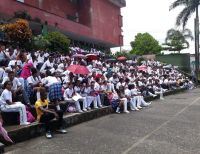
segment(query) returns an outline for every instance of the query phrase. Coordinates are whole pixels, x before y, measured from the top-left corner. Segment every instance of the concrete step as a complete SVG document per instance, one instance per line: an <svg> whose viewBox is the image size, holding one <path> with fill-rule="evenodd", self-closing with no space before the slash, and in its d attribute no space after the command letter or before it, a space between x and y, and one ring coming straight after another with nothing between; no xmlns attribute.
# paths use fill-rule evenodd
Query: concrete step
<svg viewBox="0 0 200 154"><path fill-rule="evenodd" d="M39 136L44 135L44 129L40 123L36 122L35 122L30 125L26 126L21 126L17 125L11 126L7 126L5 127L8 132L9 135L15 143L21 142ZM77 124L84 122L101 117L110 114L114 112L110 106L106 106L104 107L99 109L95 109L82 113L68 113L64 115L64 119L67 127L70 127ZM165 92L164 95L165 96L174 94L182 92L183 92L187 89L175 89L177 90L169 91ZM158 96L154 98L152 97L146 97L145 100L147 101L151 101L157 99L159 99L159 96ZM54 131L56 127L56 123L55 120L52 121L53 125L53 129ZM6 142L2 139L4 138L0 138L0 142L5 143L3 144L8 145L10 144ZM4 146L2 146L2 150L0 145L0 152L3 150Z"/></svg>

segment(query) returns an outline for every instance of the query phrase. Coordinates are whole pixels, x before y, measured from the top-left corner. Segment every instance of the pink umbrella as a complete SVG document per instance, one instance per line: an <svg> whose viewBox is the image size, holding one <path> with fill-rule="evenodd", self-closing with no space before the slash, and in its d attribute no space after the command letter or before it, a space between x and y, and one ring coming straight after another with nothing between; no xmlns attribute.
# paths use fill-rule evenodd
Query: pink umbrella
<svg viewBox="0 0 200 154"><path fill-rule="evenodd" d="M69 65L71 66L67 67L67 70L75 74L81 74L86 75L90 73L90 72L86 66L80 65Z"/></svg>
<svg viewBox="0 0 200 154"><path fill-rule="evenodd" d="M118 57L117 60L122 61L127 60L127 58L123 56L122 57Z"/></svg>
<svg viewBox="0 0 200 154"><path fill-rule="evenodd" d="M147 70L147 66L143 65L139 66L138 65L138 70L141 71L146 71Z"/></svg>
<svg viewBox="0 0 200 154"><path fill-rule="evenodd" d="M85 55L81 54L76 54L71 57L75 58L79 58L84 59L87 57Z"/></svg>

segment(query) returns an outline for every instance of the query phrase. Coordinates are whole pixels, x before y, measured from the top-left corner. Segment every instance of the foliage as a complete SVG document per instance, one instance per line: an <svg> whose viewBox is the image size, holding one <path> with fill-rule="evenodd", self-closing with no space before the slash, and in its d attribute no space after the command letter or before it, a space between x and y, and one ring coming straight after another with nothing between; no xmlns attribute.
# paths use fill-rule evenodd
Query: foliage
<svg viewBox="0 0 200 154"><path fill-rule="evenodd" d="M176 25L178 26L183 25L183 29L186 25L188 20L191 16L196 10L197 7L198 9L199 3L200 5L199 0L177 0L171 4L170 9L171 10L176 8L180 6L183 6L183 10L181 11L177 17L176 21Z"/></svg>
<svg viewBox="0 0 200 154"><path fill-rule="evenodd" d="M159 46L159 42L148 33L139 33L135 36L135 40L130 43L132 47L132 51L129 53L139 55L152 54L156 54L160 53L162 49L160 45Z"/></svg>
<svg viewBox="0 0 200 154"><path fill-rule="evenodd" d="M128 60L130 57L130 53L126 51L120 51L122 52L117 52L114 54L114 58L122 57L126 57Z"/></svg>
<svg viewBox="0 0 200 154"><path fill-rule="evenodd" d="M20 45L20 46L24 47L27 42L30 42L32 36L32 32L30 28L29 29L29 24L26 20L22 19L18 19L15 23L12 23L0 25L0 29L4 32L5 32L9 40L16 44Z"/></svg>
<svg viewBox="0 0 200 154"><path fill-rule="evenodd" d="M48 40L50 44L49 47L50 50L53 51L63 51L68 52L69 50L70 39L68 37L63 34L59 32L51 32L47 34L44 38Z"/></svg>
<svg viewBox="0 0 200 154"><path fill-rule="evenodd" d="M34 49L40 50L44 50L48 48L50 46L50 42L45 38L43 37L45 36L40 35L33 37L33 38L32 42L33 40L33 45Z"/></svg>
<svg viewBox="0 0 200 154"><path fill-rule="evenodd" d="M193 36L191 31L189 29L185 29L181 31L173 29L169 29L171 30L168 30L164 45L168 46L167 47L163 47L164 50L174 51L178 51L180 54L180 51L184 49L189 48L189 42L186 40L189 39L193 40Z"/></svg>
<svg viewBox="0 0 200 154"><path fill-rule="evenodd" d="M14 17L17 18L25 19L30 21L32 18L30 14L26 11L17 11L14 13Z"/></svg>
<svg viewBox="0 0 200 154"><path fill-rule="evenodd" d="M142 57L140 57L139 59L138 57L137 64L140 65L141 65L143 60L144 61L146 60Z"/></svg>

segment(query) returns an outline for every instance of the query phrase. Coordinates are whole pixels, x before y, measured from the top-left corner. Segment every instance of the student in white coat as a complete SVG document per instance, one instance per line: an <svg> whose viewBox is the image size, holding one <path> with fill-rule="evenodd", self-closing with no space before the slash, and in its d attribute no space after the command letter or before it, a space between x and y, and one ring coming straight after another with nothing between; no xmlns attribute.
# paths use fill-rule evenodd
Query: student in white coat
<svg viewBox="0 0 200 154"><path fill-rule="evenodd" d="M25 105L20 102L13 102L12 99L12 94L11 90L12 86L12 82L10 81L6 81L4 84L4 90L1 95L0 100L1 110L5 112L19 112L20 116L20 125L27 125L31 123L27 122L27 118L26 109Z"/></svg>

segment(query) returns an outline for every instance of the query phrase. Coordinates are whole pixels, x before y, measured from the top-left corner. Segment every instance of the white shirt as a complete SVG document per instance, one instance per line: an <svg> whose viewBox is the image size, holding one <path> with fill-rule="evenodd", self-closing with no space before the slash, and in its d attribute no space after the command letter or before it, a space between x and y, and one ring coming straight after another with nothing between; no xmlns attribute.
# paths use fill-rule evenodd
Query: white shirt
<svg viewBox="0 0 200 154"><path fill-rule="evenodd" d="M131 97L131 90L130 90L126 88L125 91L125 95L129 97Z"/></svg>
<svg viewBox="0 0 200 154"><path fill-rule="evenodd" d="M52 84L56 83L60 83L59 82L56 77L51 76L47 76L49 77L46 77L42 79L42 83L47 85L49 88Z"/></svg>
<svg viewBox="0 0 200 154"><path fill-rule="evenodd" d="M31 76L27 78L28 85L29 84L34 84L34 85L40 82L41 80L41 78L39 77L33 78L33 76Z"/></svg>
<svg viewBox="0 0 200 154"><path fill-rule="evenodd" d="M12 82L12 90L18 90L16 89L20 86L22 86L22 85L19 80L15 77L14 78ZM2 82L3 85L6 81L10 81L9 77L5 77Z"/></svg>
<svg viewBox="0 0 200 154"><path fill-rule="evenodd" d="M0 100L0 104L2 105L6 105L7 103L6 102L8 99L11 103L12 101L12 92L6 89L5 88L1 95Z"/></svg>
<svg viewBox="0 0 200 154"><path fill-rule="evenodd" d="M64 96L65 100L67 98L72 98L74 91L74 89L67 88L64 92Z"/></svg>
<svg viewBox="0 0 200 154"><path fill-rule="evenodd" d="M50 61L48 59L42 66L40 70L42 72L44 72L45 71L47 67L52 68L53 68L53 63L50 63Z"/></svg>

